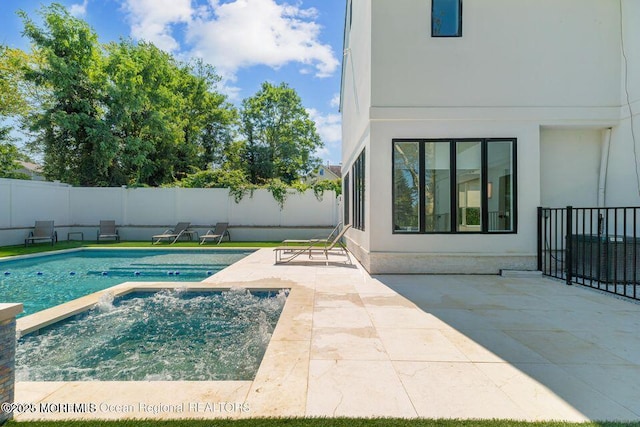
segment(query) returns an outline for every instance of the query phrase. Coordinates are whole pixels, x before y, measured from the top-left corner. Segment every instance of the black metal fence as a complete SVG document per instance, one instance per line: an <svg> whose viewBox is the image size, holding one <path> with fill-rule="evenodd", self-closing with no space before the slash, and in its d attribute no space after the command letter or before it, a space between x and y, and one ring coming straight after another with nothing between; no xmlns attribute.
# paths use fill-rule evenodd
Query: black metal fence
<svg viewBox="0 0 640 427"><path fill-rule="evenodd" d="M565 208L538 208L538 268L545 275L566 280L567 284L580 284L640 301L640 207L598 208L576 208L569 206Z"/></svg>

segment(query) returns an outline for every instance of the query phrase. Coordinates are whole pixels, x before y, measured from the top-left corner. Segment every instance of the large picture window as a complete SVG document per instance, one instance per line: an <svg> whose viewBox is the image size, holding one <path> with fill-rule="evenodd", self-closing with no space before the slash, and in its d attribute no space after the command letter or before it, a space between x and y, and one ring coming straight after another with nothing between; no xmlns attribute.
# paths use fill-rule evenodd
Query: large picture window
<svg viewBox="0 0 640 427"><path fill-rule="evenodd" d="M352 223L353 228L364 231L365 227L365 151L363 150L354 163L352 167L353 190L352 217Z"/></svg>
<svg viewBox="0 0 640 427"><path fill-rule="evenodd" d="M516 233L515 183L516 139L470 139L434 140L421 139L417 140L393 140L393 233Z"/></svg>

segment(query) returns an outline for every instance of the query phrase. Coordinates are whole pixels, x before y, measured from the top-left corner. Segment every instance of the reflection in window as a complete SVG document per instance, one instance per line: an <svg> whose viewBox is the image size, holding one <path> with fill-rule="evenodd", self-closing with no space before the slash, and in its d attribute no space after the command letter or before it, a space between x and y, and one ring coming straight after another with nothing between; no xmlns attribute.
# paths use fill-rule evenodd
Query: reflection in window
<svg viewBox="0 0 640 427"><path fill-rule="evenodd" d="M352 210L353 208L352 217L353 217L352 224L353 228L363 231L365 230L365 151L363 150L354 163L352 167L353 185L353 197Z"/></svg>
<svg viewBox="0 0 640 427"><path fill-rule="evenodd" d="M432 37L460 37L462 34L462 0L432 0L432 13L431 17L432 21Z"/></svg>
<svg viewBox="0 0 640 427"><path fill-rule="evenodd" d="M343 180L343 201L344 205L343 220L344 225L351 223L350 218L350 176L347 171Z"/></svg>
<svg viewBox="0 0 640 427"><path fill-rule="evenodd" d="M487 190L488 218L488 231L513 231L512 199L513 177L513 148L511 143L507 141L489 141L487 149L487 161L488 165L487 172L488 179Z"/></svg>
<svg viewBox="0 0 640 427"><path fill-rule="evenodd" d="M515 233L517 229L516 188L516 139L461 139L457 140L423 139L408 140L396 139L393 143L393 233Z"/></svg>
<svg viewBox="0 0 640 427"><path fill-rule="evenodd" d="M472 231L476 232L481 231L481 178L481 142L475 141L473 142L460 142L456 143L456 180L458 189L457 200L458 216L457 227L457 231L464 232Z"/></svg>
<svg viewBox="0 0 640 427"><path fill-rule="evenodd" d="M451 230L451 221L450 212L451 204L450 155L449 142L428 142L424 144L425 170L425 232L446 232Z"/></svg>
<svg viewBox="0 0 640 427"><path fill-rule="evenodd" d="M419 205L420 201L419 188L419 143L415 142L403 142L394 144L394 208L393 212L394 218L394 231L399 232L418 232L420 227L419 218Z"/></svg>

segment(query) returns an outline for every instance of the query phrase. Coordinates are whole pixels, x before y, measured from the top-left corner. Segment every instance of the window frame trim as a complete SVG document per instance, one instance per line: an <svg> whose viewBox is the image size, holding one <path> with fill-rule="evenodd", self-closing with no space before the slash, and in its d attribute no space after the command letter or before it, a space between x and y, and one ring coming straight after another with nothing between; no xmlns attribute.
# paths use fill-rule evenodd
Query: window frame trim
<svg viewBox="0 0 640 427"><path fill-rule="evenodd" d="M391 146L391 226L393 235L495 235L518 234L517 151L517 137L493 137L491 138L393 138ZM449 143L449 177L451 185L450 192L450 231L426 231L424 216L426 212L425 201L425 176L424 144L430 142ZM457 230L458 208L458 201L456 173L457 169L456 158L456 142L481 142L481 170L482 174L481 189L482 204L481 213L481 222L482 226L480 231L466 231L462 232ZM403 232L395 230L394 224L396 215L395 196L395 163L394 159L395 143L407 143L409 142L418 143L420 177L419 202L419 231ZM511 142L512 192L512 230L488 231L488 210L487 206L488 196L488 146L489 142Z"/></svg>
<svg viewBox="0 0 640 427"><path fill-rule="evenodd" d="M365 197L366 189L366 148L363 148L353 163L351 167L352 192L351 221L352 228L361 231L365 231L366 227L366 218L365 214L366 206L366 201Z"/></svg>

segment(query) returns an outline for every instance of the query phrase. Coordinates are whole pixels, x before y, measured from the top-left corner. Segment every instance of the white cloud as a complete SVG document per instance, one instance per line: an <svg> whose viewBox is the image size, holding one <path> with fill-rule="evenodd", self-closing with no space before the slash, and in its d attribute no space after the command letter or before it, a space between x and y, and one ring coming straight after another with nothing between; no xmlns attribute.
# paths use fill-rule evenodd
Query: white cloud
<svg viewBox="0 0 640 427"><path fill-rule="evenodd" d="M312 69L317 77L328 77L334 73L339 64L330 45L322 43L319 39L321 26L314 21L318 13L315 8L303 9L299 5L279 4L274 0L238 0L222 3L217 0L211 0L209 10L200 9L197 17L189 25L187 39L193 46L193 52L216 66L219 72L227 78L233 80L237 69L259 65L266 65L276 69L292 62L303 64L301 72L305 73Z"/></svg>
<svg viewBox="0 0 640 427"><path fill-rule="evenodd" d="M314 156L323 159L328 159L331 155L331 153L329 149L325 147L321 147L314 152Z"/></svg>
<svg viewBox="0 0 640 427"><path fill-rule="evenodd" d="M217 71L223 78L222 86L232 94L239 90L229 83L236 82L236 74L239 69L263 64L275 69L291 63L300 64L299 73L312 74L320 78L332 76L340 65L331 46L319 40L322 28L316 21L320 12L314 8L303 8L300 1L289 0L292 4L278 0L209 0L205 3L194 0L121 0L127 14L133 38L149 41L164 50L182 57L198 57L215 66Z"/></svg>
<svg viewBox="0 0 640 427"><path fill-rule="evenodd" d="M334 108L338 108L340 105L340 93L335 93L330 102L330 106Z"/></svg>
<svg viewBox="0 0 640 427"><path fill-rule="evenodd" d="M72 16L77 17L82 17L86 15L87 6L88 4L88 0L84 0L81 4L72 4L69 8L69 12Z"/></svg>
<svg viewBox="0 0 640 427"><path fill-rule="evenodd" d="M178 42L174 37L172 33L172 25L182 23L189 24L192 20L192 16L194 12L191 6L191 0L124 0L123 6L128 13L132 37L148 41L153 43L158 47L166 51L171 52L178 50L180 46Z"/></svg>
<svg viewBox="0 0 640 427"><path fill-rule="evenodd" d="M341 117L339 114L327 114L325 115L315 109L306 109L311 119L315 122L318 133L326 145L331 146L337 146L341 141L342 136Z"/></svg>

